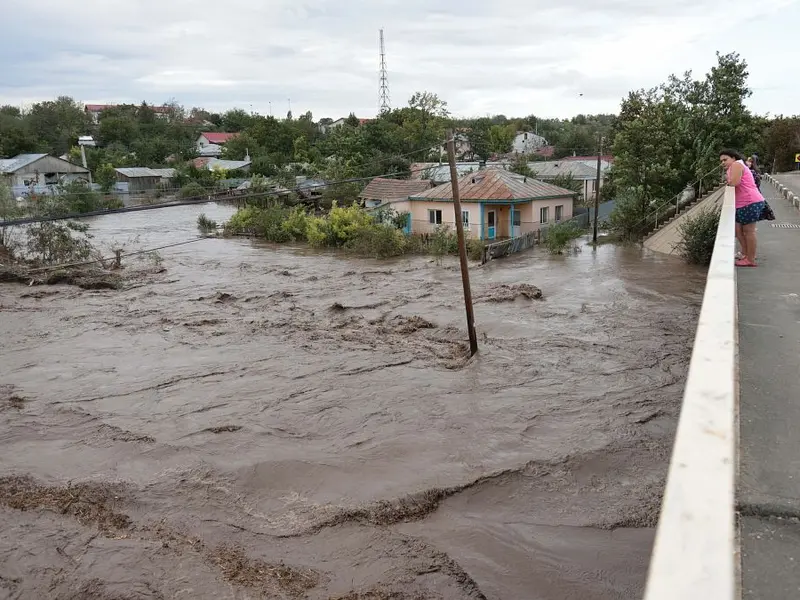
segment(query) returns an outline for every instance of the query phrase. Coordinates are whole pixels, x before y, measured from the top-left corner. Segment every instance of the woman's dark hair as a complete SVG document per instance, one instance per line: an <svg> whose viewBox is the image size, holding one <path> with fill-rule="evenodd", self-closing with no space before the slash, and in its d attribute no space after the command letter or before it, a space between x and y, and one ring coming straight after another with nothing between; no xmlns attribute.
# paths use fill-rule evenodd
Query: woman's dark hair
<svg viewBox="0 0 800 600"><path fill-rule="evenodd" d="M736 160L743 160L743 156L737 151L732 149L723 149L719 152L719 156L728 156Z"/></svg>

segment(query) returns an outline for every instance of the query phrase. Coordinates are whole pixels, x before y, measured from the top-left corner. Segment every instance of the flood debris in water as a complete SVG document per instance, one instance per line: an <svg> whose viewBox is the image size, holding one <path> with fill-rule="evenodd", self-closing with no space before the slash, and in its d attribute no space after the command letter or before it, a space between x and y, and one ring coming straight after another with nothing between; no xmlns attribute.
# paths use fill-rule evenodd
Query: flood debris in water
<svg viewBox="0 0 800 600"><path fill-rule="evenodd" d="M204 431L215 434L228 433L239 431L243 428L239 425L224 425L222 426L215 426L204 429Z"/></svg>
<svg viewBox="0 0 800 600"><path fill-rule="evenodd" d="M130 528L131 519L126 515L116 511L114 505L118 503L123 490L121 486L107 483L88 483L69 484L65 486L49 486L36 482L31 476L0 476L0 506L23 511L36 510L48 510L61 514L71 516L83 524L97 526L100 531L106 534Z"/></svg>
<svg viewBox="0 0 800 600"><path fill-rule="evenodd" d="M40 271L17 265L0 265L0 283L18 283L31 286L36 285L56 285L60 284L71 285L88 290L113 290L122 288L125 279L119 272L106 270L101 268L79 267L49 271Z"/></svg>
<svg viewBox="0 0 800 600"><path fill-rule="evenodd" d="M512 302L518 298L523 298L531 300L539 300L543 299L543 294L540 288L533 285L524 283L518 284L500 284L487 289L480 293L475 297L476 301L491 302Z"/></svg>
<svg viewBox="0 0 800 600"><path fill-rule="evenodd" d="M317 586L320 582L320 574L312 569L293 567L282 564L270 564L262 560L249 557L241 547L233 546L221 546L209 553L209 558L220 570L224 578L234 584L242 587L253 588L265 597L287 596L291 598L305 598L307 592Z"/></svg>
<svg viewBox="0 0 800 600"><path fill-rule="evenodd" d="M366 590L352 591L344 595L340 595L335 597L332 597L328 600L431 600L422 593L408 593L401 591L392 590L385 587L377 587L372 589Z"/></svg>
<svg viewBox="0 0 800 600"><path fill-rule="evenodd" d="M22 410L27 402L27 399L17 392L16 387L12 385L0 384L0 410L7 408L18 410Z"/></svg>
<svg viewBox="0 0 800 600"><path fill-rule="evenodd" d="M98 437L107 439L114 442L124 442L135 443L154 444L156 440L152 436L141 434L136 434L130 431L125 430L119 427L106 424L102 424L98 429L97 434Z"/></svg>

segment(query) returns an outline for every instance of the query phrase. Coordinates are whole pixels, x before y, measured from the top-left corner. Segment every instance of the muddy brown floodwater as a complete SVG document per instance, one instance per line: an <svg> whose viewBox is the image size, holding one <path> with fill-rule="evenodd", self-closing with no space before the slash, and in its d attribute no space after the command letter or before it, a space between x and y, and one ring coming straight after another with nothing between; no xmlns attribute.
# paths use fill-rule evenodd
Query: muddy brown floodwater
<svg viewBox="0 0 800 600"><path fill-rule="evenodd" d="M210 239L162 252L164 272L132 280L121 290L88 291L68 286L0 285L3 384L0 390L0 598L77 600L298 598L352 600L407 599L609 600L640 598L705 276L675 259L609 245L555 258L537 249L471 270L480 353L468 360L459 270L451 259L440 265L423 258L378 262L236 240ZM127 239L131 250L191 238L199 211L223 219L229 208L211 206L115 215L91 220L98 243Z"/></svg>

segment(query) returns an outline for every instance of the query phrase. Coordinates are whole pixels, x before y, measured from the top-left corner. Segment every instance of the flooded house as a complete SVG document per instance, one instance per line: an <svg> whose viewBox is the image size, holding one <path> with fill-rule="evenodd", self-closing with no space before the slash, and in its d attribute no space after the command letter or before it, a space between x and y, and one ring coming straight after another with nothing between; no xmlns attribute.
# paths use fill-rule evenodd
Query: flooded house
<svg viewBox="0 0 800 600"><path fill-rule="evenodd" d="M480 239L491 240L517 237L569 219L573 216L573 209L575 192L535 179L518 175L502 169L484 169L461 177L458 181L461 204L461 218L466 234ZM443 224L455 229L452 185L448 183L409 196L406 200L390 203L399 212L410 212L411 218L406 230L410 233L430 233Z"/></svg>

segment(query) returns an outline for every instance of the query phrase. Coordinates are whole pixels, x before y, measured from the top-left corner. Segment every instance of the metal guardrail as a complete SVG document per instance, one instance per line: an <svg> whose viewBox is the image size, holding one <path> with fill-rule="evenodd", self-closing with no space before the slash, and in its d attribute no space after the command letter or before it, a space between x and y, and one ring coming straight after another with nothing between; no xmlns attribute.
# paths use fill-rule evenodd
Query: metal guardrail
<svg viewBox="0 0 800 600"><path fill-rule="evenodd" d="M735 485L737 466L738 381L737 366L737 301L734 259L735 247L735 209L734 188L726 187L721 215L703 299L665 491L646 585L645 600L735 600L738 589L736 559L738 549L735 525Z"/></svg>

